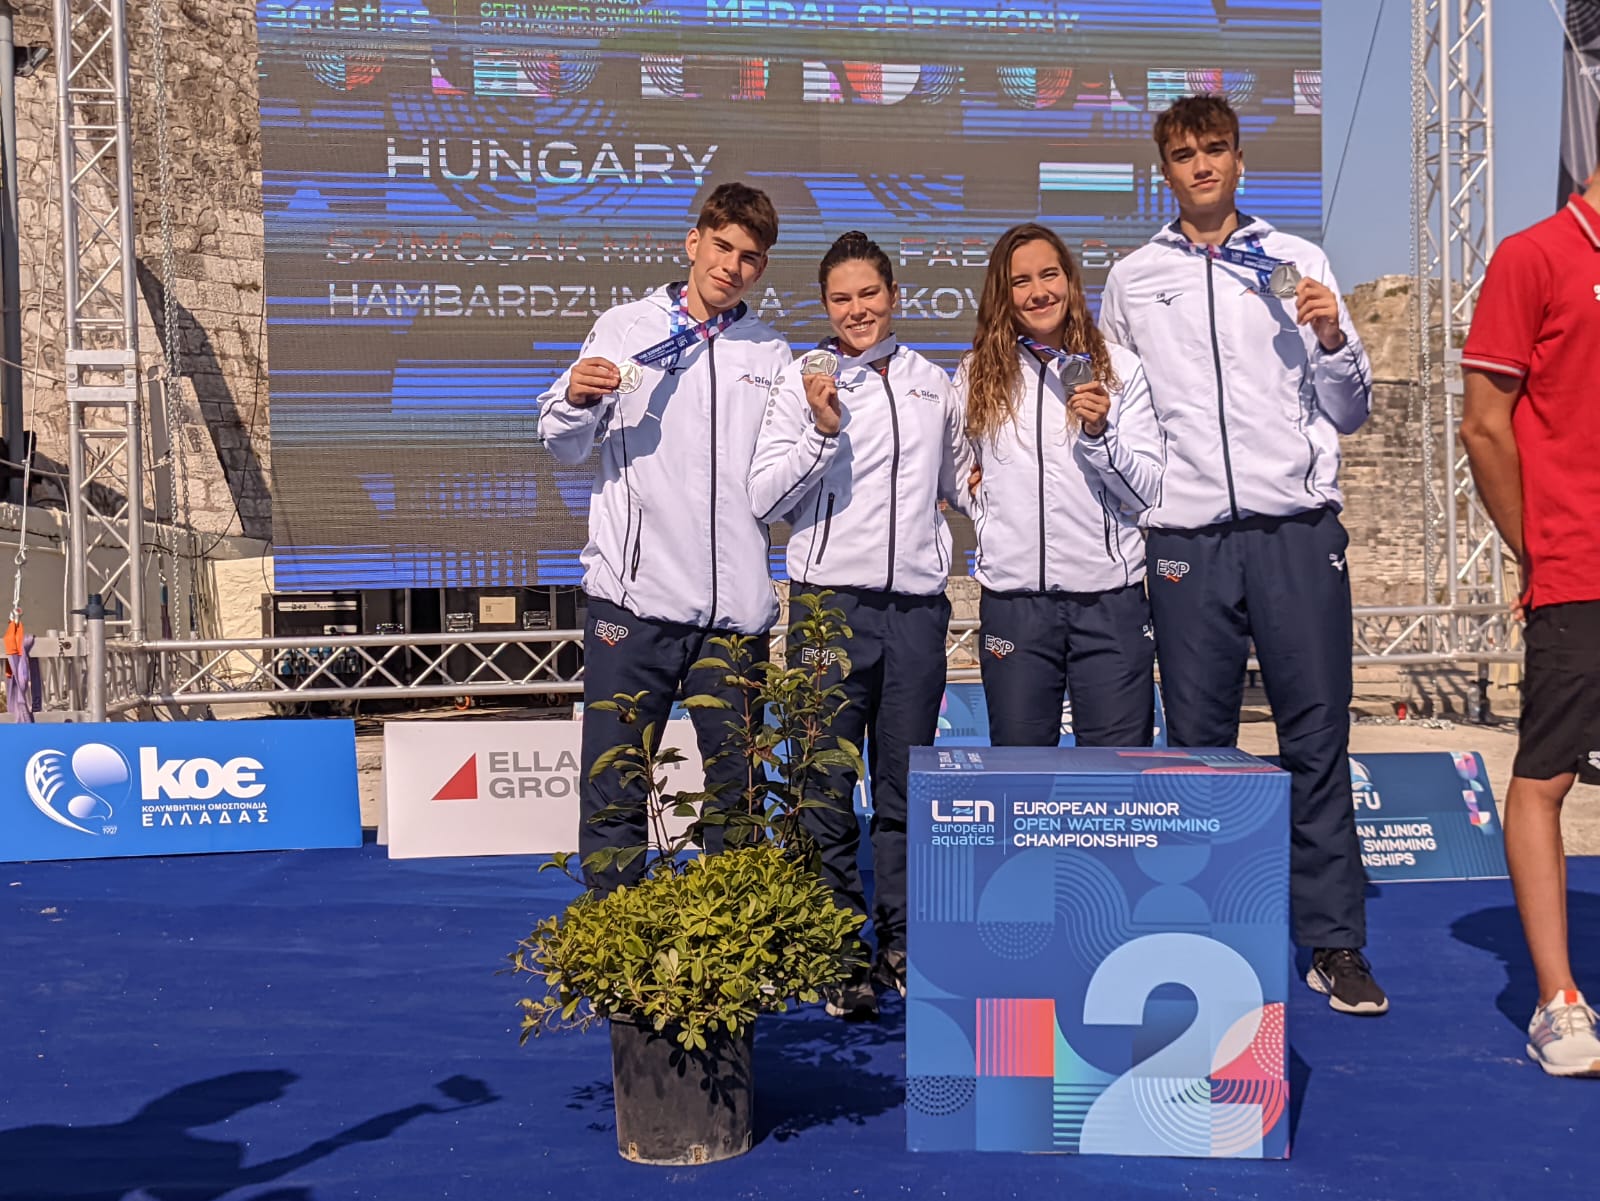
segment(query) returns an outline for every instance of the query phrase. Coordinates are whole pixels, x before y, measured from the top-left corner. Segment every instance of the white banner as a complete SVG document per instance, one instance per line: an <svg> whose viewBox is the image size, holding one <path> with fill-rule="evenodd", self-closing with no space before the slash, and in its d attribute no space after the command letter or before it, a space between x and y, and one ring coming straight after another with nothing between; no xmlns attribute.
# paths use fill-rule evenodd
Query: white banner
<svg viewBox="0 0 1600 1201"><path fill-rule="evenodd" d="M581 721L402 721L386 723L384 734L383 803L378 841L387 842L390 858L540 854L578 849ZM678 718L667 723L666 746L678 748L687 761L667 771L671 787L680 791L703 787L703 769L691 721Z"/></svg>

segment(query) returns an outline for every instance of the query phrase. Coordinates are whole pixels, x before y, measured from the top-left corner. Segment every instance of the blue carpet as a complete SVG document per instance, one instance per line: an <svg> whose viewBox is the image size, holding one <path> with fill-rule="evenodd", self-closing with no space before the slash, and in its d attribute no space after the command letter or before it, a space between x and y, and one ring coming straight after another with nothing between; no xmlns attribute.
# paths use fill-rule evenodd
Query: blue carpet
<svg viewBox="0 0 1600 1201"><path fill-rule="evenodd" d="M907 1153L904 1149L902 1014L897 1003L879 1026L844 1026L814 1008L761 1022L757 1039L757 1147L742 1159L701 1169L655 1169L626 1164L615 1155L607 1040L600 1031L515 1044L517 979L496 973L517 938L571 894L570 885L520 859L389 862L375 846L343 851L17 865L0 868L4 963L0 1001L0 1197L8 1201L429 1201L551 1197L868 1198L1152 1197L1425 1199L1592 1198L1600 1082L1549 1080L1524 1057L1521 1031L1535 998L1506 883L1391 886L1371 893L1372 958L1394 1002L1386 1019L1341 1018L1302 986L1289 1006L1295 1089L1293 1160L1275 1164ZM1600 992L1600 860L1573 860L1572 935L1582 978Z"/></svg>

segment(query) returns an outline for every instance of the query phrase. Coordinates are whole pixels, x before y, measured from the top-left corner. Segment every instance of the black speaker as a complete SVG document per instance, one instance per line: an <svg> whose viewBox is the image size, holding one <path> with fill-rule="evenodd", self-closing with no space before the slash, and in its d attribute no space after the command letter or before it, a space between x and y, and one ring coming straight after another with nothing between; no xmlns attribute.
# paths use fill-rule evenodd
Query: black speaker
<svg viewBox="0 0 1600 1201"><path fill-rule="evenodd" d="M446 588L440 592L442 629L446 632L490 634L523 631L580 630L585 616L581 589L567 587L491 588ZM452 652L449 661L451 673L459 681L472 674L475 682L499 681L501 672L514 678L523 676L550 653L549 643L510 644L496 649L490 665L483 662L479 653L462 647ZM581 651L576 647L561 648L551 666L563 678L573 678L581 663ZM527 692L539 693L536 685Z"/></svg>
<svg viewBox="0 0 1600 1201"><path fill-rule="evenodd" d="M323 636L350 636L362 633L362 601L360 592L350 591L272 593L270 606L271 636L309 640ZM291 682L303 681L331 662L312 687L322 686L322 679L329 685L354 683L362 674L363 661L357 653L348 649L313 646L284 654L277 660L274 670L278 678Z"/></svg>

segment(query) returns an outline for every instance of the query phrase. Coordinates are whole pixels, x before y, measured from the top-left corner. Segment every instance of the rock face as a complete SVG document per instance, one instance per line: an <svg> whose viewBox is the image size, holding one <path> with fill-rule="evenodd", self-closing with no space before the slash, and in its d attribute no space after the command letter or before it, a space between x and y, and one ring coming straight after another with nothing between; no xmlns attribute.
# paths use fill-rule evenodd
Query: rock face
<svg viewBox="0 0 1600 1201"><path fill-rule="evenodd" d="M151 0L129 0L137 242L141 295L141 360L146 369L162 361L167 263L174 278L177 351L183 384L174 400L174 419L186 457L189 517L203 532L271 538L271 456L268 436L260 155L254 9L211 0L165 0L167 169L174 236L169 258L161 233L160 99L153 74ZM1388 277L1356 288L1348 301L1373 357L1377 383L1372 421L1345 443L1344 478L1352 543L1349 561L1358 604L1421 602L1420 421L1409 386L1408 278ZM46 467L65 470L66 424L62 375L60 188L56 149L56 74L53 60L17 85L26 404ZM50 43L49 7L40 3L18 14L15 27L20 44ZM35 502L60 499L59 485L45 478L34 489ZM956 583L952 590L962 609L971 608L969 584Z"/></svg>

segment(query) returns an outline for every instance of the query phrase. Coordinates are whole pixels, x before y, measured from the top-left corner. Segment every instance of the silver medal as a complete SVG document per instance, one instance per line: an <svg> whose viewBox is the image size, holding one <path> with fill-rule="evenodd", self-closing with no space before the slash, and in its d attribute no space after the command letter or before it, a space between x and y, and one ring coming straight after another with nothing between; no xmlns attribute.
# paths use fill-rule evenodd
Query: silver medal
<svg viewBox="0 0 1600 1201"><path fill-rule="evenodd" d="M837 354L825 348L817 348L806 353L800 360L802 376L816 375L835 376L839 368L840 360Z"/></svg>
<svg viewBox="0 0 1600 1201"><path fill-rule="evenodd" d="M1294 298L1302 276L1297 266L1290 262L1283 262L1273 269L1269 279L1269 290L1274 296L1285 300Z"/></svg>
<svg viewBox="0 0 1600 1201"><path fill-rule="evenodd" d="M630 359L621 364L619 368L620 381L616 390L619 394L628 394L636 391L642 382L643 374L638 363Z"/></svg>
<svg viewBox="0 0 1600 1201"><path fill-rule="evenodd" d="M1064 385L1070 389L1091 382L1094 378L1094 370L1092 362L1078 357L1073 357L1061 360L1061 378Z"/></svg>

